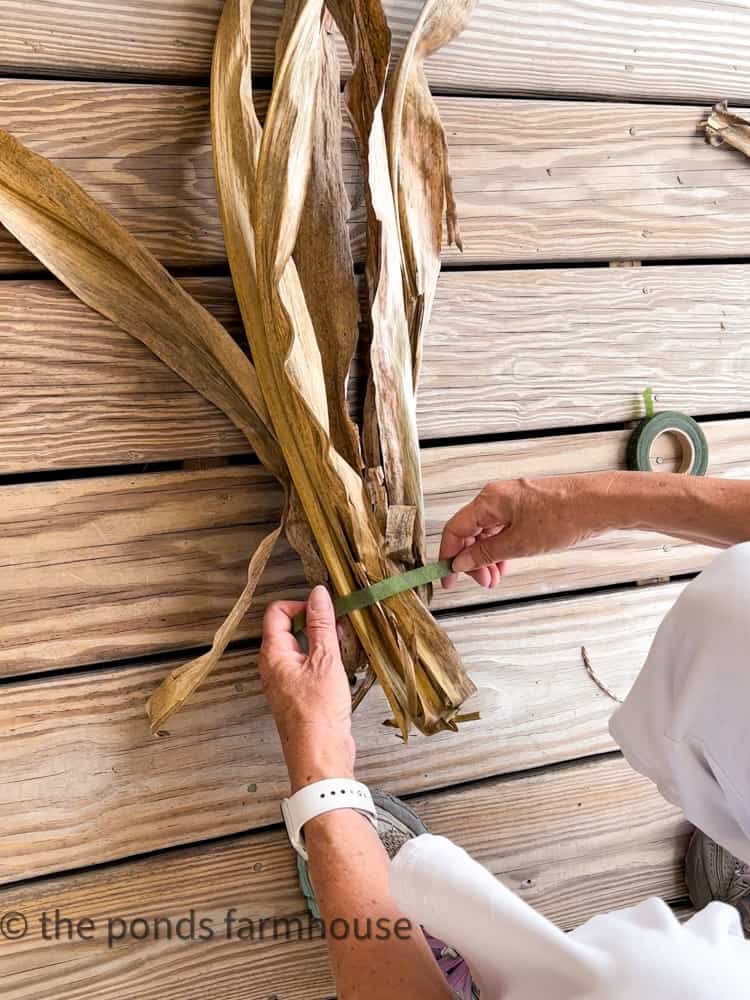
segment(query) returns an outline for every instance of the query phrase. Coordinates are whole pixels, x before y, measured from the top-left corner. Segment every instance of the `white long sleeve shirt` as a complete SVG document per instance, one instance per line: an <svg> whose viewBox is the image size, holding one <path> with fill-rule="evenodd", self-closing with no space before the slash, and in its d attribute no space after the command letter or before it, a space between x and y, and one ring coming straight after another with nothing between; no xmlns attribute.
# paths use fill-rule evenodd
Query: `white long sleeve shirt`
<svg viewBox="0 0 750 1000"><path fill-rule="evenodd" d="M726 904L713 903L682 925L664 902L654 897L632 908L598 916L566 935L449 840L427 834L406 842L391 866L391 889L395 899L407 916L459 952L468 963L483 1000L741 1000L750 996L750 943L743 938L738 912Z"/></svg>
<svg viewBox="0 0 750 1000"><path fill-rule="evenodd" d="M652 898L633 908L603 914L565 935L447 839L425 835L405 844L392 865L392 892L405 914L464 956L481 991L482 1000L743 1000L750 997L750 942L743 938L739 915L732 907L715 902L681 926L665 902ZM682 808L688 819L742 861L750 864L750 542L728 549L686 587L658 631L647 660L626 701L613 716L609 728L632 766L655 782L665 798Z"/></svg>

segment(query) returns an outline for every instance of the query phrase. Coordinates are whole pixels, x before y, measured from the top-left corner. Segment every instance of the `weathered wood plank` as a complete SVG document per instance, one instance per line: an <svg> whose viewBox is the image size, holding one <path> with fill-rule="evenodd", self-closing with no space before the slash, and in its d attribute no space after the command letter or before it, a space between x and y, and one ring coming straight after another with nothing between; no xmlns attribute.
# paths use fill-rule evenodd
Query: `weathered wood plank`
<svg viewBox="0 0 750 1000"><path fill-rule="evenodd" d="M696 415L737 412L750 408L750 268L743 265L699 266L686 265L670 267L556 269L442 274L433 316L424 347L424 361L417 400L421 437L439 438L631 420L642 415L642 390L652 384L659 409L675 409Z"/></svg>
<svg viewBox="0 0 750 1000"><path fill-rule="evenodd" d="M80 1000L93 992L107 1000L129 998L186 1000L207 990L206 971L210 969L210 992L214 1000L268 1000L269 995L322 1000L334 994L322 941L306 940L237 942L227 934L227 912L256 921L304 915L304 902L298 888L294 858L283 833L277 830L240 837L214 846L185 849L126 864L0 890L0 912L21 911L29 921L31 933L21 942L3 945L3 983L5 1000L37 1000L40 981L61 1000ZM651 894L678 901L685 895L681 863L689 827L649 782L630 770L620 758L579 764L539 774L484 782L469 789L431 795L414 803L433 832L450 837L560 927L570 929L599 912L635 904ZM169 918L173 926L192 911L211 933L210 940L186 945L174 940L121 941L108 949L108 920ZM56 910L76 923L86 917L94 922L93 942L44 941L38 929L43 913L53 918ZM186 947L197 961L186 960ZM125 925L112 924L117 935Z"/></svg>
<svg viewBox="0 0 750 1000"><path fill-rule="evenodd" d="M235 455L249 452L247 440L219 410L202 397L139 342L80 302L54 280L0 282L0 474ZM183 285L235 335L240 336L241 326L229 278L184 279Z"/></svg>
<svg viewBox="0 0 750 1000"><path fill-rule="evenodd" d="M664 258L743 255L746 251L746 234L750 217L750 172L742 154L710 148L698 132L701 108L605 103L440 98L439 102L450 141L456 192L466 251L448 251L446 261L473 263ZM181 87L5 81L0 83L4 126L66 169L169 266L216 266L225 260L212 176L206 89ZM362 254L364 211L352 133L346 126L345 171L353 206L352 237L358 257ZM37 267L34 260L6 234L0 236L0 273Z"/></svg>
<svg viewBox="0 0 750 1000"><path fill-rule="evenodd" d="M225 265L224 243L216 205L211 154L207 90L203 88L122 85L0 80L0 99L4 128L62 167L168 266ZM0 272L39 269L38 262L0 228Z"/></svg>
<svg viewBox="0 0 750 1000"><path fill-rule="evenodd" d="M657 388L657 406L698 415L750 411L750 266L729 264L721 266L656 266L638 269L582 268L484 272L445 272L440 281L432 323L426 341L418 401L419 430L423 440L628 420L640 413L642 388L650 384ZM0 281L0 473L231 455L245 452L249 446L232 424L135 340L82 305L55 281ZM229 278L201 278L184 280L186 287L238 337L241 329Z"/></svg>
<svg viewBox="0 0 750 1000"><path fill-rule="evenodd" d="M432 86L452 91L586 95L681 100L750 99L749 51L750 13L744 5L721 0L653 4L653 0L626 0L615 5L605 0L482 0L462 37L427 63ZM0 29L0 67L4 71L31 71L47 74L182 79L208 75L214 32L223 0L180 0L144 5L142 0L108 0L91 5L87 0L67 0L64 13L44 0L5 0ZM273 48L281 6L280 0L262 0L254 5L254 70L266 75L273 69ZM421 6L420 0L385 0L396 51L401 48Z"/></svg>
<svg viewBox="0 0 750 1000"><path fill-rule="evenodd" d="M280 497L274 482L257 466L72 480L0 487L0 569L5 572L0 608L0 676L27 674L207 644L242 587L248 556L278 514ZM442 528L448 517L492 479L594 471L623 467L627 431L423 450L430 555L436 555ZM512 598L685 573L701 569L716 551L649 533L611 534L568 551L514 562L500 588L490 594L467 580L450 592L436 590L435 608L446 609ZM306 591L297 558L281 542L259 588L258 601L245 620L240 637L258 636L263 606L273 596L303 596ZM712 452L711 474L742 478L750 476L747 420L705 424Z"/></svg>
<svg viewBox="0 0 750 1000"><path fill-rule="evenodd" d="M3 684L0 702L0 731L11 735L0 744L0 883L276 823L279 798L286 793L287 778L277 738L250 653L231 653L181 713L171 719L162 739L149 737L143 702L170 665L139 665ZM678 596L683 585L663 585L450 616L445 624L479 690L473 701L482 720L463 726L460 732L427 738L417 734L403 747L392 728L380 725L389 712L379 688L369 694L355 716L359 771L367 783L399 793L420 791L598 753L614 748L606 727L614 703L595 685L584 668L580 649L584 644L601 680L622 697L639 671L659 622Z"/></svg>
<svg viewBox="0 0 750 1000"><path fill-rule="evenodd" d="M273 480L261 468L255 467L109 477L3 488L0 564L9 583L2 596L2 634L0 638L0 674L24 673L141 654L146 651L205 644L242 589L248 557L279 514L280 497ZM260 584L258 607L248 618L237 636L257 635L262 607L272 597L300 590L301 572L288 549L280 544L277 557Z"/></svg>

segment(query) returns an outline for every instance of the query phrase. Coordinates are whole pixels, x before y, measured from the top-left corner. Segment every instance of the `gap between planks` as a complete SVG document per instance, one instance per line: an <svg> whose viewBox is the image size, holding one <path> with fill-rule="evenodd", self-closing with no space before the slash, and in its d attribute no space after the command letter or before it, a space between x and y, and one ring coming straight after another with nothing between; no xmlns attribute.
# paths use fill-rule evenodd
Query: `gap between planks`
<svg viewBox="0 0 750 1000"><path fill-rule="evenodd" d="M427 71L433 88L447 90L544 94L550 91L566 96L713 102L720 98L750 100L749 52L750 14L737 2L688 0L660 8L656 17L652 0L624 0L616 5L606 0L547 0L543 5L507 0L483 0L474 12L465 31L456 41L428 61ZM198 8L192 0L172 0L167 7L144 7L141 0L115 0L93 5L87 0L67 0L64 10L43 0L4 0L0 37L3 67L10 72L184 80L206 78L222 0L206 0ZM280 0L255 0L253 69L269 76L273 69L273 49L282 5ZM386 0L385 7L394 36L394 52L399 53L420 9L422 0Z"/></svg>
<svg viewBox="0 0 750 1000"><path fill-rule="evenodd" d="M136 992L142 1000L161 997L184 1000L204 990L202 970L211 969L211 995L217 1000L266 1000L270 993L320 1000L333 989L322 943L318 940L246 944L221 940L222 921L230 907L253 919L291 917L305 913L298 886L294 856L279 828L185 850L177 850L0 890L0 910L25 912L33 925L40 913L58 909L74 920L88 916L101 931L108 916L176 919L193 908L218 929L212 942L189 944L199 962L174 961L179 943L129 941L109 950L99 938L95 943L42 942L34 924L27 939L4 950L4 1000L36 1000L35 985L43 974L46 988L62 1000L82 1000L86 988L109 1000L122 1000ZM601 911L631 905L654 893L676 904L685 898L682 861L690 828L678 811L661 799L654 786L615 756L500 780L492 780L411 800L433 833L449 836L516 892L566 930ZM242 994L236 993L238 975L242 975Z"/></svg>
<svg viewBox="0 0 750 1000"><path fill-rule="evenodd" d="M700 108L687 106L590 103L565 101L438 98L449 140L465 253L447 249L445 262L474 264L721 256L745 255L750 177L745 157L731 151L711 149L699 133ZM206 89L31 81L0 81L0 99L7 129L65 168L169 267L225 267L225 253L214 191ZM353 208L351 228L355 257L361 261L364 250L364 210L355 144L347 124L344 142L344 171ZM0 239L0 271L29 270L40 265L5 234ZM183 169L171 169L177 156Z"/></svg>
<svg viewBox="0 0 750 1000"><path fill-rule="evenodd" d="M208 644L241 589L252 548L279 515L280 492L262 467L230 467L216 469L74 480L2 488L0 524L6 580L0 607L3 629L0 644L0 674L30 674ZM510 573L493 593L465 581L449 592L436 588L435 608L441 611L523 598L699 572L714 555L715 550L648 532L613 532L566 551L513 561ZM628 431L428 449L422 453L429 558L436 556L442 527L450 516L492 479L590 472L623 467ZM287 546L281 541L237 639L258 636L263 605L271 598L304 596L307 591L299 564ZM710 474L737 478L750 477L747 420L705 423L711 453ZM663 468L668 469L673 457L666 439Z"/></svg>
<svg viewBox="0 0 750 1000"><path fill-rule="evenodd" d="M170 721L161 740L149 736L144 701L174 662L89 671L2 685L0 730L13 734L0 750L0 883L278 823L278 801L287 791L287 776L276 733L250 652L230 653L183 710ZM614 705L588 677L579 650L585 645L601 679L623 698L643 664L657 626L683 589L680 583L487 609L449 617L444 623L479 691L466 708L480 709L481 720L429 739L416 733L405 747L383 722L389 712L381 690L372 690L354 716L360 775L370 784L398 794L414 793L614 750L607 726Z"/></svg>

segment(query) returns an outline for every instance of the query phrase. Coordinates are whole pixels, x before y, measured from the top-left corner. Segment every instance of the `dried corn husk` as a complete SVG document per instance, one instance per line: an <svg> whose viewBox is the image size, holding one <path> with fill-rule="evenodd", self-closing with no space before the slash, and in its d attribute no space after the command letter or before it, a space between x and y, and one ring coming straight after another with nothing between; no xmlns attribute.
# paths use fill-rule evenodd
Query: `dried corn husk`
<svg viewBox="0 0 750 1000"><path fill-rule="evenodd" d="M359 145L365 173L364 183L368 231L366 273L370 299L370 384L365 409L365 436L371 442L377 437L380 446L388 506L415 508L412 538L401 537L397 548L406 556L401 565L412 566L425 560L422 484L410 339L402 281L399 225L390 178L383 109L384 91L390 55L391 38L380 0L336 0L329 5L348 46L354 69L346 90L347 105ZM376 462L375 448L370 447L369 461Z"/></svg>
<svg viewBox="0 0 750 1000"><path fill-rule="evenodd" d="M214 68L215 93L212 109L215 131L223 136L215 146L217 180L229 259L262 391L291 476L336 590L342 594L381 578L394 570L383 553L383 540L367 499L363 479L332 445L326 386L321 354L293 256L306 203L319 109L311 98L323 64L323 0L306 0L298 5L298 12L276 71L274 89L262 133L252 103L250 67L250 0L228 0L219 30ZM353 623L405 736L411 719L428 732L450 726L460 704L473 689L451 644L414 593L408 593L352 615ZM234 180L240 171L247 177L243 191ZM252 295L243 294L242 283L252 286ZM227 134L227 122L233 122L234 135ZM248 269L256 280L246 283ZM258 323L258 299L263 313Z"/></svg>
<svg viewBox="0 0 750 1000"><path fill-rule="evenodd" d="M60 169L26 148L6 132L0 132L0 221L80 299L148 346L154 353L220 409L242 430L268 469L286 485L288 479L285 464L272 433L269 418L252 364L218 321L186 293L157 260ZM277 528L262 541L250 563L246 587L215 637L211 650L172 672L148 702L148 712L153 730L158 729L177 711L218 662L249 607L279 533Z"/></svg>
<svg viewBox="0 0 750 1000"><path fill-rule="evenodd" d="M386 112L391 180L398 204L403 262L404 289L411 344L414 382L416 386L421 361L423 332L429 322L441 266L444 213L446 218L448 242L463 250L449 167L447 141L437 107L431 95L424 68L425 60L456 37L463 29L477 0L427 0L388 87L386 98Z"/></svg>
<svg viewBox="0 0 750 1000"><path fill-rule="evenodd" d="M333 23L329 15L324 13L320 51L321 60L313 123L311 168L305 205L302 213L294 255L294 260L321 354L328 406L331 441L339 453L360 473L363 463L358 431L349 414L347 403L347 380L358 339L359 299L355 281L348 223L350 207L343 176L340 99L340 67L332 37ZM287 0L277 45L277 60L281 62L301 5L301 0Z"/></svg>
<svg viewBox="0 0 750 1000"><path fill-rule="evenodd" d="M262 541L249 565L247 586L206 653L173 672L148 702L152 725L157 729L179 708L218 661L252 600L255 588L282 527L301 553L310 578L328 577L340 595L370 584L422 558L422 505L413 380L414 355L401 269L402 243L383 120L383 97L391 40L380 3L369 0L332 0L330 6L348 41L355 69L347 97L365 162L368 215L367 269L372 347L368 415L362 443L346 408L346 379L357 336L357 299L347 235L347 211L340 160L338 74L323 0L290 0L280 38L274 87L264 130L253 107L250 37L251 0L227 0L217 37L212 78L212 122L216 179L230 265L255 367L223 328L170 277L163 267L60 170L0 132L0 220L81 299L139 339L235 422L286 491L284 522ZM405 738L412 722L427 733L456 726L460 706L473 689L450 642L415 593L409 591L351 615L353 625ZM408 119L408 88L400 120Z"/></svg>

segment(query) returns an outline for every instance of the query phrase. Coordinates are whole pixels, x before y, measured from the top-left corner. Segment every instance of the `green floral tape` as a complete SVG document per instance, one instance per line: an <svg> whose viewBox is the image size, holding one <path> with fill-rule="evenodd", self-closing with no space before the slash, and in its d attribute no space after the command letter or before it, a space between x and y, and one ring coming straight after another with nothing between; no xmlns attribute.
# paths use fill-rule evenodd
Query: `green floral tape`
<svg viewBox="0 0 750 1000"><path fill-rule="evenodd" d="M441 579L451 574L451 560L443 560L381 580L367 587L334 599L334 607L337 618L347 615L354 611L363 609L395 595ZM301 611L293 620L293 631L297 636L304 629L306 620L305 612Z"/></svg>
<svg viewBox="0 0 750 1000"><path fill-rule="evenodd" d="M675 411L666 411L646 416L640 421L630 438L627 450L627 465L629 469L637 471L655 471L652 464L652 449L657 438L666 433L671 433L678 439L682 447L682 460L678 472L703 477L707 471L709 459L708 443L701 428L693 418Z"/></svg>

